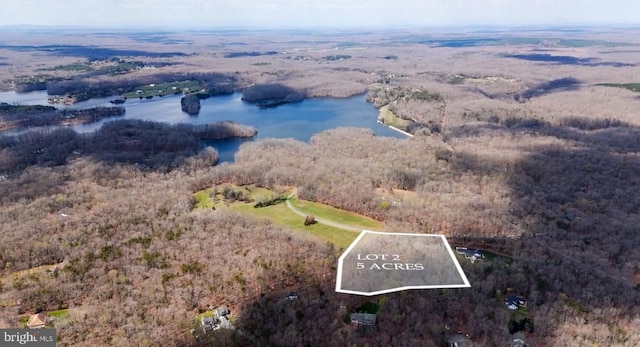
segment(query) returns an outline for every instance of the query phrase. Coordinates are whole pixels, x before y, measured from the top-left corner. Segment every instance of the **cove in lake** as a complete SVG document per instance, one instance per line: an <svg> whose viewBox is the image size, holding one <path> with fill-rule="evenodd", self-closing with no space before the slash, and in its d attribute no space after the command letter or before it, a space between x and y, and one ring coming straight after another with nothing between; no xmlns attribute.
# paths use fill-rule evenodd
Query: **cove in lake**
<svg viewBox="0 0 640 347"><path fill-rule="evenodd" d="M357 127L370 129L378 135L399 138L407 137L377 122L377 109L367 102L364 94L347 98L318 98L306 99L298 103L286 104L273 108L263 108L241 101L241 92L229 95L212 97L201 101L201 109L198 116L190 116L182 111L180 105L181 96L167 96L148 100L130 99L123 105L126 109L126 116L105 119L95 123L69 126L78 132L90 132L100 127L103 123L117 119L142 119L175 124L176 123L205 124L217 121L230 120L258 128L258 135L251 139L243 139L235 138L207 143L218 150L221 162L232 162L235 154L242 143L265 138L292 138L302 141L308 142L312 135L323 131L340 127ZM38 104L47 105L47 95L45 91L26 93L4 92L0 94L0 102L34 105ZM115 97L86 100L70 106L54 105L60 108L83 108L99 106L113 106L108 102Z"/></svg>

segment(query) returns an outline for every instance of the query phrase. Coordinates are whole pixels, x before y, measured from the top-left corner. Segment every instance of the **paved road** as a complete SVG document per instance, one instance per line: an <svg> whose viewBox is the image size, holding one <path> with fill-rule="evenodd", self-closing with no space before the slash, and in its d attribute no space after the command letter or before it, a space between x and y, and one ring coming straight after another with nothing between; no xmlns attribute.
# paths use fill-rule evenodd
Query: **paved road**
<svg viewBox="0 0 640 347"><path fill-rule="evenodd" d="M351 226L339 223L334 222L323 218L319 218L314 216L315 221L322 224L336 228L348 231L355 232L362 232L363 228ZM297 209L291 204L290 200L297 192L297 188L294 188L291 194L288 195L286 202L287 207L293 212L302 217L306 217L308 214L301 211ZM375 231L375 229L366 229L369 230Z"/></svg>

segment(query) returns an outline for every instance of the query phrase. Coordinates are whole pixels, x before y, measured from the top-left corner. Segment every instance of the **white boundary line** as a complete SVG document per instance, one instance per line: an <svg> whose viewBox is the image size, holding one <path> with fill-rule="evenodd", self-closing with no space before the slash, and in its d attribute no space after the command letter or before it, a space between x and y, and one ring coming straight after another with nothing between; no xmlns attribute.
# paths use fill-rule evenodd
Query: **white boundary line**
<svg viewBox="0 0 640 347"><path fill-rule="evenodd" d="M455 288L467 288L471 286L458 261L452 249L444 235L434 234L399 233L385 232L379 232L366 230L362 230L359 235L343 253L339 258L338 263L336 285L336 292L342 293L371 296L394 292L412 289L432 289ZM443 285L406 286L372 292L364 292L341 289L342 285L342 280L343 260L361 240L366 234L390 235L395 236L413 236L440 237L449 254L464 283L465 284Z"/></svg>

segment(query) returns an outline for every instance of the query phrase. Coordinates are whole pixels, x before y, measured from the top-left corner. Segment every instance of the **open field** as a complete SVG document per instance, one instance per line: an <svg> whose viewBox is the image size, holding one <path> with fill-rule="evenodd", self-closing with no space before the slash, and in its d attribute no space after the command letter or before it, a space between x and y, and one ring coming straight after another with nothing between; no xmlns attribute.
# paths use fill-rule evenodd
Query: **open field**
<svg viewBox="0 0 640 347"><path fill-rule="evenodd" d="M181 82L151 84L140 86L136 88L136 91L122 94L121 96L125 98L142 98L178 94L187 94L200 92L202 88L201 84L196 81L183 81Z"/></svg>
<svg viewBox="0 0 640 347"><path fill-rule="evenodd" d="M393 126L399 129L406 131L407 127L412 122L409 120L403 119L399 117L389 110L389 106L387 105L380 108L379 113L378 119L386 125Z"/></svg>
<svg viewBox="0 0 640 347"><path fill-rule="evenodd" d="M294 208L313 216L329 220L338 223L354 227L358 227L364 229L380 230L383 228L384 224L373 219L354 213L342 210L326 205L310 201L300 200L294 197L290 199L290 201Z"/></svg>
<svg viewBox="0 0 640 347"><path fill-rule="evenodd" d="M228 206L233 203L238 202L249 203L253 204L256 202L266 201L274 198L279 195L275 191L264 188L253 186L255 185L245 186L240 186L232 184L221 184L213 188L204 190L194 193L194 197L196 201L195 208L216 208L224 206Z"/></svg>
<svg viewBox="0 0 640 347"><path fill-rule="evenodd" d="M336 246L336 250L346 249L357 236L359 234L328 226L318 223L307 226L304 225L304 218L297 215L288 209L285 204L281 204L260 208L255 208L251 205L247 204L239 204L229 207L244 213L261 217L265 217L273 221L277 224L285 226L302 233L312 235L325 242L329 242Z"/></svg>
<svg viewBox="0 0 640 347"><path fill-rule="evenodd" d="M278 196L276 192L263 188L252 186L240 186L224 184L214 188L218 193L213 197L211 193L214 189L208 189L195 193L196 208L221 209L227 208L258 217L267 218L280 225L285 226L297 231L312 235L325 242L333 243L338 249L346 249L358 234L318 223L308 226L304 226L304 218L299 216L287 208L286 204L282 203L270 206L258 208L254 207L255 202L266 201ZM356 214L340 210L324 205L305 201L301 203L296 203L296 206L317 216L350 225L373 228L382 228L382 223ZM233 195L247 201L239 201L225 202L224 191L231 191Z"/></svg>
<svg viewBox="0 0 640 347"><path fill-rule="evenodd" d="M632 91L636 92L640 92L640 83L623 83L619 84L613 83L603 83L601 84L596 84L599 86L615 87L619 88L623 88Z"/></svg>

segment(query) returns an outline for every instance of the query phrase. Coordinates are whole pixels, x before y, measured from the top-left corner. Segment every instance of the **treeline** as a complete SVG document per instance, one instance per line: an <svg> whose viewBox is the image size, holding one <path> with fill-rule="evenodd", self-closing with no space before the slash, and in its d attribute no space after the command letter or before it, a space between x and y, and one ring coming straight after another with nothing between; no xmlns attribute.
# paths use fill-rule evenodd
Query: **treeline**
<svg viewBox="0 0 640 347"><path fill-rule="evenodd" d="M556 92L562 91L566 91L575 90L579 88L581 82L575 78L569 77L548 81L530 88L519 94L515 95L515 98L517 101L524 102L532 98L537 97Z"/></svg>
<svg viewBox="0 0 640 347"><path fill-rule="evenodd" d="M185 127L191 131L193 131L200 140L217 140L235 137L247 138L255 136L258 132L255 127L243 125L232 121L222 121L201 125L191 125L179 124L178 127Z"/></svg>
<svg viewBox="0 0 640 347"><path fill-rule="evenodd" d="M139 76L134 79L126 79L97 81L80 77L68 80L58 81L51 81L46 84L47 93L50 95L72 95L80 101L98 97L103 97L131 92L135 91L138 86L154 83L165 83L186 80L197 80L204 84L206 92L211 95L226 94L233 91L236 81L234 76L218 73L163 73L153 75Z"/></svg>
<svg viewBox="0 0 640 347"><path fill-rule="evenodd" d="M66 124L82 124L95 122L105 118L125 115L125 107L98 107L82 109L65 109L59 110L51 106L35 105L31 106L19 105L10 105L3 102L0 106L0 131L9 130L22 129L31 127L52 126Z"/></svg>
<svg viewBox="0 0 640 347"><path fill-rule="evenodd" d="M87 156L109 163L123 163L136 164L144 168L164 171L173 169L188 163L204 167L214 165L218 160L217 152L211 148L204 150L204 141L218 140L233 137L251 137L257 133L257 129L226 121L201 125L179 124L173 125L141 120L119 120L106 123L93 133L79 134L70 129L42 130L31 131L20 135L0 138L0 172L11 173L19 172L32 165L45 166L57 166L66 164L71 159L81 156Z"/></svg>
<svg viewBox="0 0 640 347"><path fill-rule="evenodd" d="M264 52L252 51L248 51L244 52L233 52L225 53L224 56L226 58L248 57L265 56L269 56L276 55L279 53L276 51L268 51Z"/></svg>
<svg viewBox="0 0 640 347"><path fill-rule="evenodd" d="M256 202L258 203L254 204L254 208L258 208L271 206L277 204L284 202L287 200L287 196L279 196L272 199L264 201Z"/></svg>
<svg viewBox="0 0 640 347"><path fill-rule="evenodd" d="M54 111L57 109L53 106L39 105L13 105L6 103L2 102L0 105L0 115L5 116L17 114L31 113L48 112Z"/></svg>
<svg viewBox="0 0 640 347"><path fill-rule="evenodd" d="M13 83L15 92L20 93L25 93L40 90L47 90L47 84L54 81L58 81L63 80L63 78L50 75L46 74L38 74L31 76L18 76L13 79Z"/></svg>
<svg viewBox="0 0 640 347"><path fill-rule="evenodd" d="M69 88L70 83L61 83L64 82L88 80L106 75L116 76L126 74L140 69L147 65L151 65L158 67L173 65L175 63L165 62L155 62L150 64L137 60L127 61L116 57L108 60L108 65L101 66L96 69L88 62L84 63L76 63L57 66L50 69L44 69L45 71L49 70L68 71L80 71L81 73L76 75L72 78L68 78L46 74L42 74L33 76L19 76L13 79L14 90L19 93L24 93L39 90L47 90L50 95L62 95L69 93L77 93L79 89L75 88L73 90L66 92L62 86ZM108 96L114 94L105 94L99 96ZM55 92L60 92L60 94L55 94Z"/></svg>
<svg viewBox="0 0 640 347"><path fill-rule="evenodd" d="M304 94L291 87L281 84L275 83L273 84L259 84L246 88L243 92L242 100L248 102L256 104L263 107L276 106L281 104L302 101L304 98Z"/></svg>

